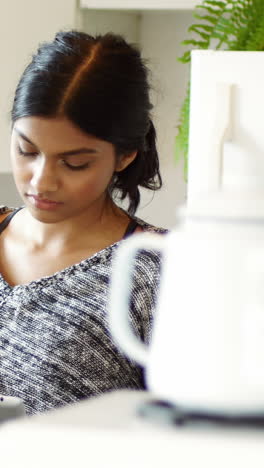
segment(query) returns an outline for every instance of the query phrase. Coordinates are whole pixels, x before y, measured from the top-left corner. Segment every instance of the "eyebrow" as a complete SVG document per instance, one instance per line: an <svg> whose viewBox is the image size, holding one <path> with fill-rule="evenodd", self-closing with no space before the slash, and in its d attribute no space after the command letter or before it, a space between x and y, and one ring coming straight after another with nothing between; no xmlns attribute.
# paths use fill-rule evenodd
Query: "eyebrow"
<svg viewBox="0 0 264 468"><path fill-rule="evenodd" d="M95 154L99 153L99 151L93 148L90 148L82 147L76 149L59 153L58 152L58 156L67 156L83 154ZM19 135L19 136L30 144L36 147L37 147L23 132L18 129L19 128L14 127L14 129Z"/></svg>

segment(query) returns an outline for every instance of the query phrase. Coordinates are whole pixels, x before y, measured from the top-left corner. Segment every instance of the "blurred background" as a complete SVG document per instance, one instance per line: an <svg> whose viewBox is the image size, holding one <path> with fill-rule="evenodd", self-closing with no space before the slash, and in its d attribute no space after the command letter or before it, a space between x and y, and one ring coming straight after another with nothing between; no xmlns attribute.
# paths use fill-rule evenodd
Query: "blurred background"
<svg viewBox="0 0 264 468"><path fill-rule="evenodd" d="M163 188L155 193L142 189L142 199L140 207L137 212L138 216L156 225L169 228L174 226L176 208L184 202L186 197L186 184L184 180L182 161L176 163L174 148L180 109L185 93L189 75L189 67L176 60L185 51L180 42L186 38L189 25L193 22L193 8L197 2L193 0L47 0L14 0L0 3L0 42L1 62L0 85L0 205L21 206L21 201L18 195L12 178L9 153L10 129L10 113L15 87L20 76L39 43L52 39L58 30L77 29L92 34L104 33L109 31L121 34L130 42L138 44L151 72L150 79L152 88L153 118L157 131Z"/></svg>

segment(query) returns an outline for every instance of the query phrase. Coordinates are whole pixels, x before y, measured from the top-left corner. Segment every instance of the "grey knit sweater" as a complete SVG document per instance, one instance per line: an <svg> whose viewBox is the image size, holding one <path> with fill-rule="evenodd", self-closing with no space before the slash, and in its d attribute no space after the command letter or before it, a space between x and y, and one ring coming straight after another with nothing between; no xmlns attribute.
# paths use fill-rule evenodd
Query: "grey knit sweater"
<svg viewBox="0 0 264 468"><path fill-rule="evenodd" d="M0 276L0 394L20 397L24 402L28 415L44 411L112 390L125 388L134 389L144 389L143 370L118 350L110 335L107 316L108 297L113 255L123 240L116 243L80 262L54 274L26 284L12 287ZM150 337L153 312L160 271L160 259L158 254L151 251L141 251L136 260L133 289L131 296L131 321L136 333L147 343ZM167 232L152 226L136 218L143 230L161 233ZM0 206L0 213L11 211L7 207Z"/></svg>

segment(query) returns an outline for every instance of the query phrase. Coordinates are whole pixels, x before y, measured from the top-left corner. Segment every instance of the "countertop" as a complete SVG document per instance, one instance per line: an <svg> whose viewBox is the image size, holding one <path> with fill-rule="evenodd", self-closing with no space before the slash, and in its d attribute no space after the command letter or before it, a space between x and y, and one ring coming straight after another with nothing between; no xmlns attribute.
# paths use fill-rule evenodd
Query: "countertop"
<svg viewBox="0 0 264 468"><path fill-rule="evenodd" d="M166 468L177 467L181 468L198 467L209 468L264 467L264 430L250 429L238 429L211 427L174 426L139 416L138 409L143 404L156 397L148 392L124 390L110 393L43 414L7 422L0 426L1 465L10 468L67 468L71 467L112 468Z"/></svg>

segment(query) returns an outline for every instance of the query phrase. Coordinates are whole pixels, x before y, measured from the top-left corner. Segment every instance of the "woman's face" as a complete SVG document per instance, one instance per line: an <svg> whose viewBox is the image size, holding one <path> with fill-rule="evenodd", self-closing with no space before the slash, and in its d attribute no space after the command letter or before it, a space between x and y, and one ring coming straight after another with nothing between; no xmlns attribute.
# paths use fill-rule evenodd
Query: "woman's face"
<svg viewBox="0 0 264 468"><path fill-rule="evenodd" d="M114 172L122 170L134 159L136 153L117 159L114 147L111 143L98 139L83 132L65 117L54 118L33 117L19 118L14 124L11 140L11 158L14 177L18 190L25 204L35 218L45 222L55 222L69 218L85 212L94 212L102 208L106 199L107 189Z"/></svg>

